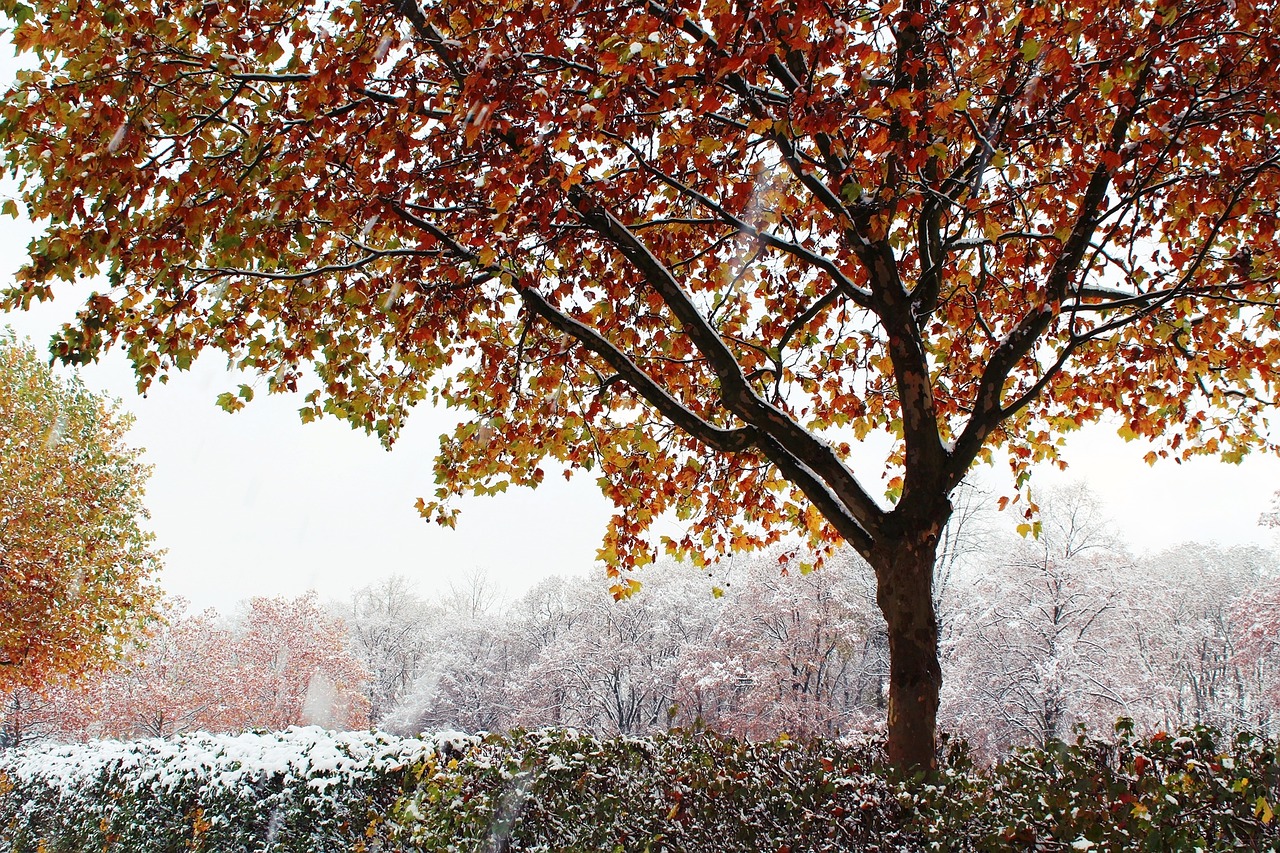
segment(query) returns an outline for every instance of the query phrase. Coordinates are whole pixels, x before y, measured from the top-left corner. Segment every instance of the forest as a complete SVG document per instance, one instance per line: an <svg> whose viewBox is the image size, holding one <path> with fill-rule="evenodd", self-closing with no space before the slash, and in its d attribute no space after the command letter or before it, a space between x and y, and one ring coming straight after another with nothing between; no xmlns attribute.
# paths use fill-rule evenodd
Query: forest
<svg viewBox="0 0 1280 853"><path fill-rule="evenodd" d="M818 570L805 565L803 551L776 549L700 571L688 565L662 564L640 571L641 590L616 602L603 575L551 576L513 599L481 570L458 574L444 594L424 598L411 578L394 575L354 592L349 602L321 602L312 594L293 599L252 598L237 613L193 612L170 600L167 621L137 643L122 665L83 685L46 694L19 689L6 697L3 736L10 746L46 739L169 737L195 731L277 730L308 723L348 729L372 726L404 735L450 730L499 732L515 728L570 727L606 737L702 728L750 739L863 736L883 725L888 669L886 639L875 608L873 576L856 555L845 551ZM1040 536L1020 537L981 495L967 491L936 570L945 656L941 728L990 761L1019 748L1074 738L1078 726L1105 735L1122 715L1148 733L1190 724L1274 734L1280 717L1280 563L1270 549L1188 542L1156 554L1131 555L1086 487L1076 484L1045 497Z"/></svg>

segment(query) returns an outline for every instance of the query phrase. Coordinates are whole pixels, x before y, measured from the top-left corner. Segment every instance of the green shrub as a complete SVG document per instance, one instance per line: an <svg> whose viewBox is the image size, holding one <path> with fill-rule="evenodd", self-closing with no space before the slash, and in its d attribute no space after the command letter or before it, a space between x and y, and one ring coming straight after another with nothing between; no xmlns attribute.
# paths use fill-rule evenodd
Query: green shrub
<svg viewBox="0 0 1280 853"><path fill-rule="evenodd" d="M1081 850L1086 851L1177 851L1280 850L1280 823L1273 813L1280 790L1280 759L1275 742L1243 732L1227 742L1213 729L1199 728L1135 738L1131 720L1120 720L1113 740L1088 739L1083 730L1073 744L1053 743L1041 749L1022 750L985 773L968 766L963 755L953 759L939 784L921 786L916 793L916 820L924 835L952 840L935 849L961 851Z"/></svg>
<svg viewBox="0 0 1280 853"><path fill-rule="evenodd" d="M878 750L865 744L791 741L747 742L701 733L601 739L569 730L492 735L472 743L460 757L432 756L414 771L418 787L397 806L392 819L405 828L398 843L419 850L644 850L719 851L754 850L900 850L892 841L898 810Z"/></svg>
<svg viewBox="0 0 1280 853"><path fill-rule="evenodd" d="M402 847L426 851L815 851L1113 851L1280 850L1279 822L1272 815L1280 785L1276 746L1263 738L1241 734L1227 745L1209 728L1138 740L1126 721L1111 742L1087 739L1020 752L994 768L975 768L960 743L949 750L938 773L930 779L897 780L874 745L856 742L744 742L701 733L601 740L573 732L523 732L472 740L456 757L432 756L413 772L417 786L392 812Z"/></svg>

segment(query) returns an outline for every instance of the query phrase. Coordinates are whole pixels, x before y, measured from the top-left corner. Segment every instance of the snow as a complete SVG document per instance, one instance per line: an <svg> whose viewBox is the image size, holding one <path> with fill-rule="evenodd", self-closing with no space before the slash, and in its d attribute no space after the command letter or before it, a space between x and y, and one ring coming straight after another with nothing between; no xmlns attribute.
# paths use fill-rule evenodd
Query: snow
<svg viewBox="0 0 1280 853"><path fill-rule="evenodd" d="M322 795L331 787L377 776L436 753L440 739L426 741L370 732L331 732L317 726L293 727L276 733L250 732L235 735L195 733L172 739L152 738L129 742L107 740L76 744L52 744L10 752L0 761L6 774L22 783L51 785L64 797L72 797L91 780L112 770L130 781L132 789L173 789L196 779L205 779L204 788L250 793L254 782L266 775L302 781Z"/></svg>
<svg viewBox="0 0 1280 853"><path fill-rule="evenodd" d="M117 152L122 145L126 136L128 128L128 123L126 122L119 125L107 145L107 152L112 153Z"/></svg>

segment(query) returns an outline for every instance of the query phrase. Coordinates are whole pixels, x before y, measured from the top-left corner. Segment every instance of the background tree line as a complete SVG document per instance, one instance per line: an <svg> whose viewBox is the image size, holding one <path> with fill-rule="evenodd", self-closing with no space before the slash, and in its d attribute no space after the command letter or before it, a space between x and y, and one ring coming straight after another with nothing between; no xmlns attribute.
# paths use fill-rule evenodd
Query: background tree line
<svg viewBox="0 0 1280 853"><path fill-rule="evenodd" d="M377 725L398 732L568 726L604 734L636 734L701 725L747 737L838 735L879 727L887 699L887 639L875 605L873 575L857 556L847 551L811 572L801 553L778 549L720 563L709 573L670 563L643 570L640 592L615 602L604 574L549 577L511 600L480 570L463 576L431 599L404 576L392 576L355 592L349 603L321 606L314 597L250 600L235 619L182 612L178 604L120 666L78 687L11 691L6 698L3 731L8 744L40 737L134 736L317 723L338 727ZM1084 487L1051 493L1043 502L1040 537L1024 538L998 528L999 517L975 494L962 503L937 567L945 680L941 716L943 728L963 735L984 755L1069 734L1077 723L1104 732L1123 714L1149 730L1189 723L1275 732L1280 715L1280 664L1273 652L1280 632L1280 568L1272 554L1260 548L1189 544L1139 558L1127 552Z"/></svg>

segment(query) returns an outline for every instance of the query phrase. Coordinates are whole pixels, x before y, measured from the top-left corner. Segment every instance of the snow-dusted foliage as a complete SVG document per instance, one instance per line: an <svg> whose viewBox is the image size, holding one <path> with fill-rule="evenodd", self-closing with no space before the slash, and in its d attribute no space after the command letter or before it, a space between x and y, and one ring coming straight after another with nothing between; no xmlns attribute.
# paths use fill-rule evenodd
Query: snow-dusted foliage
<svg viewBox="0 0 1280 853"><path fill-rule="evenodd" d="M884 771L882 747L870 741L738 741L707 733L601 738L573 730L546 730L473 740L459 760L429 760L416 770L417 786L392 817L404 830L399 843L414 851L699 851L751 850L908 851L897 793Z"/></svg>
<svg viewBox="0 0 1280 853"><path fill-rule="evenodd" d="M1204 729L1142 739L1125 726L1109 741L1085 740L1020 752L996 768L975 767L961 750L945 755L936 777L925 782L897 777L885 767L882 749L871 739L743 741L703 732L603 739L573 731L520 732L464 742L461 758L429 759L415 771L416 787L393 813L402 849L418 851L673 851L709 853L738 850L987 853L1026 851L1211 851L1276 849L1280 833L1273 811L1280 775L1275 743L1246 735L1226 742Z"/></svg>
<svg viewBox="0 0 1280 853"><path fill-rule="evenodd" d="M646 587L626 601L613 601L604 578L587 585L558 585L534 590L530 597L545 602L547 595L556 592L568 598L564 602L572 627L529 648L528 677L514 696L516 723L529 726L570 725L605 734L637 734L667 729L679 717L678 690L682 675L680 657L711 630L717 606L702 575L678 568L674 571L646 573ZM549 626L534 624L523 635L532 639ZM536 609L526 601L526 614Z"/></svg>
<svg viewBox="0 0 1280 853"><path fill-rule="evenodd" d="M884 714L888 668L887 636L874 602L874 583L867 565L848 551L835 556L819 571L804 571L799 559L784 552L771 558L739 561L722 569L723 603L710 630L699 634L681 650L677 696L689 716L719 731L766 740L782 731L798 736L836 736L873 727Z"/></svg>
<svg viewBox="0 0 1280 853"><path fill-rule="evenodd" d="M0 697L0 745L18 745L42 738L134 737L313 723L359 728L371 720L400 734L449 729L477 732L567 725L600 735L636 735L699 727L750 738L842 736L864 732L884 718L889 648L868 566L848 551L829 555L820 570L808 571L809 554L779 549L725 560L705 571L670 563L638 570L639 592L615 602L603 573L546 579L511 602L482 571L469 573L432 601L417 594L406 579L393 577L357 592L351 605L325 614L313 597L250 600L237 623L174 609L166 625L155 625L146 646L128 650L121 666L78 688L22 689ZM1275 556L1259 549L1184 545L1153 556L1134 556L1106 529L1105 514L1082 488L1041 496L1042 528L1035 538L1000 533L1010 519L985 509L980 495L962 492L935 573L944 669L942 729L966 738L984 760L996 760L1012 747L1071 737L1076 725L1104 733L1124 714L1146 733L1191 724L1275 734L1280 717L1280 577Z"/></svg>
<svg viewBox="0 0 1280 853"><path fill-rule="evenodd" d="M237 624L231 624L212 610L196 614L185 612L185 603L175 598L167 603L164 622L154 623L140 640L124 649L122 660L74 684L51 683L38 690L21 690L0 696L0 743L19 745L46 737L65 739L163 737L194 731L242 731L254 728L282 729L293 725L314 724L340 728L361 728L369 723L364 693L365 669L347 647L345 622L322 611L313 592L293 599L256 597L245 602Z"/></svg>
<svg viewBox="0 0 1280 853"><path fill-rule="evenodd" d="M416 739L293 728L283 732L33 747L0 752L0 848L9 853L156 853L182 851L217 853L402 853L591 851L713 853L738 850L987 853L1082 850L1148 853L1279 849L1280 754L1274 741L1245 734L1228 740L1205 728L1139 738L1127 724L1111 737L1018 752L994 768L972 764L963 748L946 750L934 778L903 778L888 768L879 738L740 740L703 731L603 738L566 728L483 736L447 733Z"/></svg>
<svg viewBox="0 0 1280 853"><path fill-rule="evenodd" d="M1276 557L1260 549L1187 544L1151 556L1132 556L1106 525L1105 514L1083 487L1048 494L1041 502L1043 529L1036 538L990 536L986 550L952 576L944 635L944 685L939 724L966 737L980 754L994 760L1013 746L1041 744L1050 738L1068 738L1077 724L1105 733L1121 715L1133 718L1140 730L1149 732L1189 725L1275 733L1280 669L1273 654L1254 653L1275 642L1279 622L1266 619L1265 590L1276 588Z"/></svg>
<svg viewBox="0 0 1280 853"><path fill-rule="evenodd" d="M0 752L0 848L12 851L149 851L195 849L211 851L316 851L351 850L364 842L366 829L375 826L400 792L405 768L435 753L438 742L362 732L334 733L315 727L293 727L281 732L231 735L190 734L175 738L43 745Z"/></svg>
<svg viewBox="0 0 1280 853"><path fill-rule="evenodd" d="M1066 737L1077 722L1100 722L1104 731L1138 699L1129 682L1128 643L1116 643L1117 633L1132 620L1119 580L1129 573L1132 561L1107 528L1099 508L1081 487L1049 496L1042 504L1043 527L1037 538L995 538L1001 545L958 585L946 655L943 724L965 733L980 751L994 756L1017 744L1039 744Z"/></svg>
<svg viewBox="0 0 1280 853"><path fill-rule="evenodd" d="M430 629L439 611L416 593L410 580L402 575L394 575L357 590L353 595L347 618L353 651L364 664L369 676L366 690L371 720L381 719L401 698L419 677L430 655Z"/></svg>
<svg viewBox="0 0 1280 853"><path fill-rule="evenodd" d="M645 734L703 725L723 733L756 738L852 735L874 725L884 714L888 646L867 565L849 552L836 553L817 571L805 571L806 554L776 550L723 561L708 573L669 563L637 571L642 588L628 599L614 602L604 577L548 578L509 606L468 604L475 596L462 592L436 606L422 630L427 648L414 682L382 724L408 734L445 727L477 732L568 725L600 734ZM937 569L944 670L942 728L967 739L985 760L994 760L1011 748L1071 737L1076 725L1106 733L1121 715L1133 718L1142 732L1196 724L1273 733L1280 706L1280 666L1277 662L1280 589L1275 558L1261 550L1188 544L1154 556L1134 556L1106 526L1105 513L1083 488L1041 496L1043 527L1035 538L1001 533L1009 518L988 512L969 494Z"/></svg>

